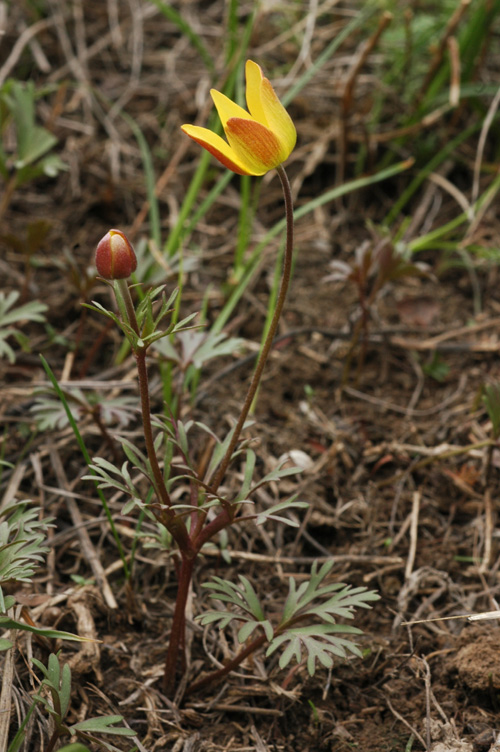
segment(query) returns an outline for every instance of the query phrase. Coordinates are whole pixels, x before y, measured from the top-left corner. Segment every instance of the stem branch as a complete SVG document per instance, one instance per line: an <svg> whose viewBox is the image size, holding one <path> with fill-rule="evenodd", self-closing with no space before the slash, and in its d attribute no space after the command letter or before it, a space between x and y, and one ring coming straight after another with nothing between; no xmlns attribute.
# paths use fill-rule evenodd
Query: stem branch
<svg viewBox="0 0 500 752"><path fill-rule="evenodd" d="M250 655L267 641L266 633L262 633L244 648L232 659L225 664L222 668L212 672L188 686L185 695L189 695L211 684L216 683L225 677L228 673L236 668Z"/></svg>

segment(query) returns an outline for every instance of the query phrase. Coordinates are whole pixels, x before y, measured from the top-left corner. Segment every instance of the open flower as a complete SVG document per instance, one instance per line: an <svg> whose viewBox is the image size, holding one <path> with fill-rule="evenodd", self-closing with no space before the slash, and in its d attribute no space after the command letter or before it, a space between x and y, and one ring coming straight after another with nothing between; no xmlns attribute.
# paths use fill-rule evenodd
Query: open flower
<svg viewBox="0 0 500 752"><path fill-rule="evenodd" d="M182 130L190 137L206 149L225 166L237 174L246 175L262 175L279 165L287 159L296 144L296 132L293 122L278 98L269 80L265 78L259 65L249 59L246 64L246 100L249 113L217 90L211 89L211 95L222 123L228 142L209 129L191 125L183 125Z"/></svg>
<svg viewBox="0 0 500 752"><path fill-rule="evenodd" d="M134 272L137 266L137 261L134 249L130 242L124 233L119 230L111 229L101 240L96 247L95 261L98 272L102 277L109 280L126 279Z"/></svg>

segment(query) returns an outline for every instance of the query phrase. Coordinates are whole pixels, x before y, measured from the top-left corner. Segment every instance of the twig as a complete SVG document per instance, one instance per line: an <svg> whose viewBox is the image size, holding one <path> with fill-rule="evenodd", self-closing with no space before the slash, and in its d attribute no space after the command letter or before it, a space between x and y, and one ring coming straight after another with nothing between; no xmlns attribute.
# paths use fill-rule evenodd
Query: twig
<svg viewBox="0 0 500 752"><path fill-rule="evenodd" d="M352 563L357 564L380 565L402 565L403 559L398 556L365 555L343 554L334 554L327 556L312 557L294 556L273 556L226 549L231 558L247 561L266 563L293 565L307 565L316 562L319 564L334 560L335 564ZM203 556L220 557L220 549L203 548Z"/></svg>
<svg viewBox="0 0 500 752"><path fill-rule="evenodd" d="M405 570L405 579L408 579L412 573L416 554L418 535L418 526L420 505L421 495L419 491L413 493L413 501L411 517L410 534L410 543L406 567Z"/></svg>
<svg viewBox="0 0 500 752"><path fill-rule="evenodd" d="M427 745L423 738L413 726L400 714L395 710L387 696L384 696L384 699L389 709L396 718L403 723L420 742L425 749L428 749Z"/></svg>
<svg viewBox="0 0 500 752"><path fill-rule="evenodd" d="M56 20L53 17L48 19L43 19L33 24L22 32L16 41L9 56L0 70L0 86L1 86L17 63L25 47L30 41L34 37L40 32L54 25Z"/></svg>

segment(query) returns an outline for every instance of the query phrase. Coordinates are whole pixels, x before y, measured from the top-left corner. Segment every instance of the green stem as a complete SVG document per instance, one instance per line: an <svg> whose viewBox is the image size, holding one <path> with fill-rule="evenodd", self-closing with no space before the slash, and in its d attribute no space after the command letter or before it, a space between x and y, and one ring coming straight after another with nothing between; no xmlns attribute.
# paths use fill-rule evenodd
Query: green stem
<svg viewBox="0 0 500 752"><path fill-rule="evenodd" d="M281 164L276 169L281 180L284 196L286 212L286 223L287 231L285 252L281 285L273 317L251 382L231 441L215 475L210 482L210 491L215 494L225 475L249 412L260 382L262 375L276 332L288 290L291 274L293 255L293 205L290 185L285 170Z"/></svg>

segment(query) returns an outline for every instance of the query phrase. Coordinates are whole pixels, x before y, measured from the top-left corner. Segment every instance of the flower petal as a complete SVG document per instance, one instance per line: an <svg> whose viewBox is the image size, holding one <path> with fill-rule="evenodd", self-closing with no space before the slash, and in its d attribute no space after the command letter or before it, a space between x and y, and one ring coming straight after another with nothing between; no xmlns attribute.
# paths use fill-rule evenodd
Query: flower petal
<svg viewBox="0 0 500 752"><path fill-rule="evenodd" d="M249 175L254 174L251 169L242 162L230 146L217 134L208 129L187 124L180 127L184 133L198 143L208 151L225 166L237 174L244 175Z"/></svg>
<svg viewBox="0 0 500 752"><path fill-rule="evenodd" d="M246 95L247 105L251 115L257 120L268 127L281 141L284 153L286 153L285 159L289 156L295 145L297 136L294 124L288 113L281 103L268 79L264 77L260 66L249 60L246 64Z"/></svg>
<svg viewBox="0 0 500 752"><path fill-rule="evenodd" d="M250 173L254 175L261 175L280 164L289 155L283 151L282 145L278 137L264 125L254 120L233 117L228 120L225 130L231 147L240 162L249 168Z"/></svg>
<svg viewBox="0 0 500 752"><path fill-rule="evenodd" d="M224 129L225 130L227 122L232 117L252 119L248 112L220 92L214 89L210 91L214 103L216 107Z"/></svg>
<svg viewBox="0 0 500 752"><path fill-rule="evenodd" d="M261 90L262 82L264 78L262 70L259 65L252 61L248 60L245 67L246 85L246 100L248 109L253 117L264 125L269 126L261 101Z"/></svg>

